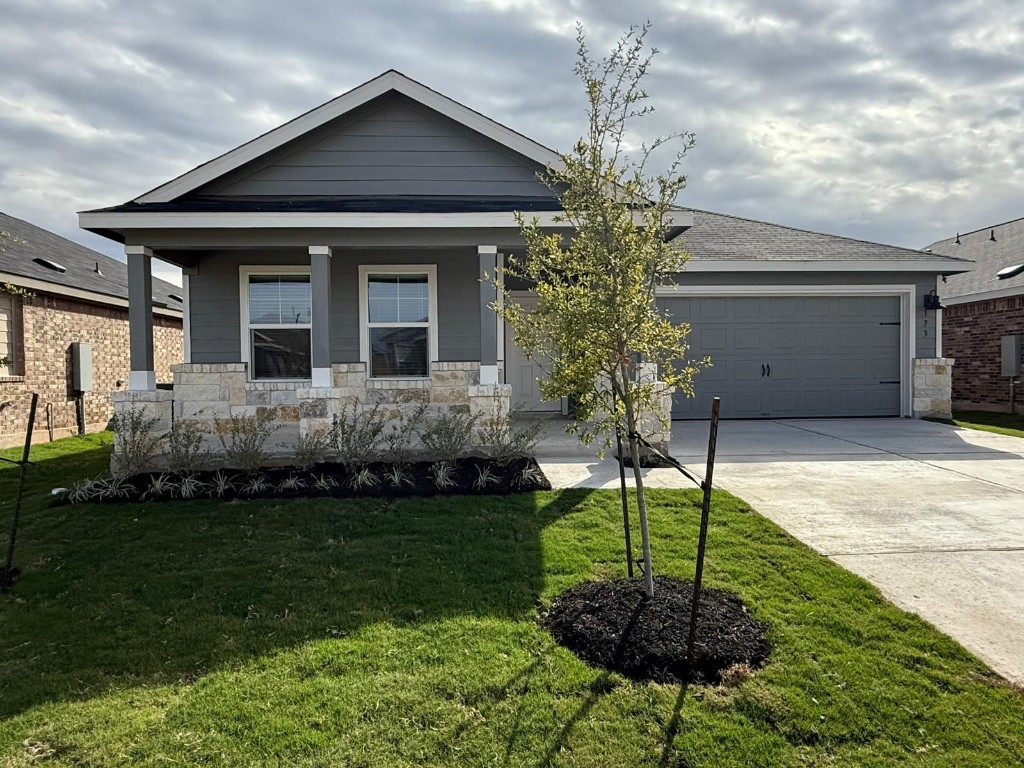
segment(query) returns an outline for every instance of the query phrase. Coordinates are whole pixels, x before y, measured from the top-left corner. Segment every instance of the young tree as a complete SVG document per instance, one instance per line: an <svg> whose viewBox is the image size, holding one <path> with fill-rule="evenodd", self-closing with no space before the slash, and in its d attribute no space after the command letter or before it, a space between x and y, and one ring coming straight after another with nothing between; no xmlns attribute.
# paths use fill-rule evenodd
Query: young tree
<svg viewBox="0 0 1024 768"><path fill-rule="evenodd" d="M545 181L558 193L564 213L559 218L573 226L571 237L543 230L535 218L518 217L527 257L507 262L504 274L534 282L538 300L535 310L527 313L507 292L498 310L513 330L515 342L535 361L551 360L538 384L544 399L574 398L575 415L570 427L586 445L599 437L607 448L613 434L626 434L633 468L642 544L646 593L653 597L654 585L638 430L644 415L657 414L657 403L664 390L677 388L692 396L692 379L700 364L678 364L686 356L689 326L672 322L655 306L655 287L682 269L689 255L670 239L674 201L686 182L679 165L695 141L692 133L671 134L630 150L629 124L653 112L642 84L657 50L644 47L649 25L628 30L604 59L592 58L581 26L577 29L578 51L575 72L583 82L589 106L588 133L545 174ZM654 152L675 143L674 158L662 174L649 175L646 167ZM659 367L660 377L642 376L645 364Z"/></svg>

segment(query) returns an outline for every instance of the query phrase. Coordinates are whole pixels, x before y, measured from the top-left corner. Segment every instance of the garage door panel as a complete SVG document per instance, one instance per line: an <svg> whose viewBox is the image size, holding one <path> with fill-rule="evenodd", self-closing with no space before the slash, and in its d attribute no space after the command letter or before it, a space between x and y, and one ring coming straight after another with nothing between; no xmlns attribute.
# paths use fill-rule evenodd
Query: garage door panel
<svg viewBox="0 0 1024 768"><path fill-rule="evenodd" d="M736 418L821 416L879 416L900 414L900 325L890 325L900 319L899 297L853 296L816 296L812 297L725 297L658 300L660 305L678 321L688 314L693 324L690 355L693 360L709 355L714 365L696 376L694 400L678 394L673 399L673 418L708 418L713 396L722 396L723 416Z"/></svg>
<svg viewBox="0 0 1024 768"><path fill-rule="evenodd" d="M798 338L799 328L794 326L784 327L772 328L769 335L771 347L778 349L795 349L798 345Z"/></svg>
<svg viewBox="0 0 1024 768"><path fill-rule="evenodd" d="M735 329L734 345L737 350L760 350L762 347L762 334L760 328L743 326Z"/></svg>
<svg viewBox="0 0 1024 768"><path fill-rule="evenodd" d="M696 332L698 342L703 354L710 354L716 352L722 352L728 350L728 332L726 327L717 327L703 328L697 327Z"/></svg>

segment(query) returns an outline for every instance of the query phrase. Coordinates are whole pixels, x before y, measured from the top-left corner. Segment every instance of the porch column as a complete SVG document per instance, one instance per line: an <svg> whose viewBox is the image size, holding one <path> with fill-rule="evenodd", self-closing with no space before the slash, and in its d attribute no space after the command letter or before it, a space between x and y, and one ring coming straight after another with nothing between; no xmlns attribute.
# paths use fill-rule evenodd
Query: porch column
<svg viewBox="0 0 1024 768"><path fill-rule="evenodd" d="M152 269L152 250L143 246L125 245L128 271L130 355L130 367L128 387L129 391L148 391L156 389L153 346Z"/></svg>
<svg viewBox="0 0 1024 768"><path fill-rule="evenodd" d="M481 331L480 348L480 384L498 384L497 349L497 335L498 317L490 305L496 301L497 295L496 289L491 280L496 276L497 264L497 247L493 245L479 245L478 250L480 290L480 323Z"/></svg>
<svg viewBox="0 0 1024 768"><path fill-rule="evenodd" d="M330 330L331 297L331 247L323 245L309 245L312 311L311 316L311 351L312 387L332 387L332 380Z"/></svg>

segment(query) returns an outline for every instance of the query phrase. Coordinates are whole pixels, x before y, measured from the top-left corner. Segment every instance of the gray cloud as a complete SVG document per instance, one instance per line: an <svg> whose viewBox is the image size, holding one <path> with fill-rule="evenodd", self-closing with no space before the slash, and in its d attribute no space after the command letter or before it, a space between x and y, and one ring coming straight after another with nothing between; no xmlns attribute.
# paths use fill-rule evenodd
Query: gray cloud
<svg viewBox="0 0 1024 768"><path fill-rule="evenodd" d="M690 184L680 202L699 207L914 247L951 234L1020 216L1019 191L1024 185L1024 39L1024 7L1012 0L862 0L839 4L806 0L645 0L628 4L606 0L492 0L309 2L288 6L255 0L189 1L161 4L108 0L5 0L0 51L0 208L115 255L116 246L76 229L76 210L123 202L393 67L550 146L567 148L583 128L584 100L572 71L575 20L583 20L594 52L604 51L631 22L654 21L650 41L662 51L648 83L656 113L639 129L645 136L693 129L699 143L686 164Z"/></svg>

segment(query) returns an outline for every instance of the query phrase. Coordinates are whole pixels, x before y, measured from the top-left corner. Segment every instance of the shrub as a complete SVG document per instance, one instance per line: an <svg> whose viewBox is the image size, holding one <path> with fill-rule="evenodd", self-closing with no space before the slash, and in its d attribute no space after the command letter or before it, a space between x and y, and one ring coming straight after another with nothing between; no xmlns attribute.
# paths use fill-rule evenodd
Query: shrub
<svg viewBox="0 0 1024 768"><path fill-rule="evenodd" d="M147 416L143 408L134 405L113 415L111 427L116 436L114 454L114 463L117 468L117 474L124 476L132 476L144 470L148 462L156 453L162 438L154 434L154 429L159 419Z"/></svg>
<svg viewBox="0 0 1024 768"><path fill-rule="evenodd" d="M304 434L300 434L295 446L294 452L295 462L298 467L307 472L315 465L321 463L325 460L331 444L331 435L329 431L317 430Z"/></svg>
<svg viewBox="0 0 1024 768"><path fill-rule="evenodd" d="M200 422L193 420L179 420L175 421L167 435L168 447L168 464L171 470L182 476L191 476L204 469L209 465L212 459L212 452L203 449L203 441L207 431Z"/></svg>
<svg viewBox="0 0 1024 768"><path fill-rule="evenodd" d="M505 412L501 396L495 396L492 407L492 412L477 431L478 438L488 456L501 466L506 466L517 460L531 456L535 447L540 439L544 423L534 420L517 423L517 417L524 413L521 408L515 408Z"/></svg>
<svg viewBox="0 0 1024 768"><path fill-rule="evenodd" d="M449 410L424 420L420 437L427 450L436 461L452 465L456 464L469 447L472 433L478 417L467 413L461 413Z"/></svg>
<svg viewBox="0 0 1024 768"><path fill-rule="evenodd" d="M273 423L273 417L267 412L263 411L254 416L232 416L230 430L226 440L224 435L218 435L224 451L226 463L230 466L240 469L244 474L250 476L255 474L266 464L267 456L265 449L266 441L277 428Z"/></svg>
<svg viewBox="0 0 1024 768"><path fill-rule="evenodd" d="M426 402L421 402L413 411L400 411L398 419L392 422L384 431L381 440L384 458L397 465L405 465L410 463L413 457L413 447L419 428L425 417L429 406Z"/></svg>
<svg viewBox="0 0 1024 768"><path fill-rule="evenodd" d="M385 417L380 411L379 405L375 405L371 410L361 410L357 402L353 401L346 405L341 414L334 414L330 436L331 442L336 450L339 461L352 471L374 460L378 453L385 424Z"/></svg>

